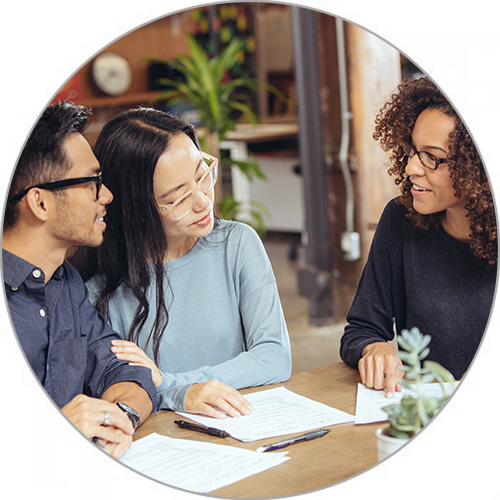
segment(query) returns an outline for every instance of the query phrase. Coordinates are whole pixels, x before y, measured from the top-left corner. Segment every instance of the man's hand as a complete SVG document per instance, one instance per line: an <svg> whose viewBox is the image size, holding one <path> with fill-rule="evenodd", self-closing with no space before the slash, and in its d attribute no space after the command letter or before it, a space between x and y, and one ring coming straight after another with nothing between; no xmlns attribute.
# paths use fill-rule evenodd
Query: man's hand
<svg viewBox="0 0 500 500"><path fill-rule="evenodd" d="M379 389L386 389L386 398L392 398L394 391L401 392L401 386L398 380L404 376L404 372L398 369L402 363L395 350L391 344L384 342L376 342L365 346L362 352L362 356L358 364L358 367L362 383L370 388Z"/></svg>
<svg viewBox="0 0 500 500"><path fill-rule="evenodd" d="M91 398L82 394L77 396L62 408L62 412L88 439L98 438L101 447L110 453L113 457L118 458L131 446L134 430L129 418L126 415L117 405L101 399Z"/></svg>
<svg viewBox="0 0 500 500"><path fill-rule="evenodd" d="M238 391L216 380L212 380L208 382L193 384L188 390L185 397L184 405L187 412L201 414L216 418L224 418L228 415L234 417L238 417L242 415L248 415L252 412L252 407ZM223 411L219 411L215 408L217 408Z"/></svg>
<svg viewBox="0 0 500 500"><path fill-rule="evenodd" d="M151 370L152 378L155 387L159 387L162 380L162 376L161 372L153 361L147 356L143 350L138 347L135 343L129 341L119 340L113 340L111 350L115 354L118 359L128 361L130 365L139 366L143 366Z"/></svg>
<svg viewBox="0 0 500 500"><path fill-rule="evenodd" d="M110 442L100 439L96 441L96 444L114 458L119 458L130 448L133 438L132 436L126 435L124 433L124 437L122 441L118 443Z"/></svg>

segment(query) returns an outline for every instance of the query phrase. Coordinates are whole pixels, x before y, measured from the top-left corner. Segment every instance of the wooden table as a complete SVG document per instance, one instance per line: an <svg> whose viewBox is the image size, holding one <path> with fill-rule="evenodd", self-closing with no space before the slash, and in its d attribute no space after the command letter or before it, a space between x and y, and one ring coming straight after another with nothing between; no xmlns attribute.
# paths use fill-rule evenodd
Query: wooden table
<svg viewBox="0 0 500 500"><path fill-rule="evenodd" d="M227 486L211 492L215 496L237 498L263 498L291 495L308 492L334 484L361 472L377 463L377 447L375 429L381 424L356 425L350 423L330 426L330 433L319 439L286 447L290 460L280 465ZM280 384L242 390L242 394L282 386L294 392L351 414L355 414L356 389L359 378L358 372L342 363L337 363L293 375L288 381ZM183 438L239 447L254 450L266 443L284 439L286 436L244 443L230 438L223 439L178 428L173 422L180 417L172 411L159 411L151 416L145 424L138 429L135 440L154 432L175 438Z"/></svg>

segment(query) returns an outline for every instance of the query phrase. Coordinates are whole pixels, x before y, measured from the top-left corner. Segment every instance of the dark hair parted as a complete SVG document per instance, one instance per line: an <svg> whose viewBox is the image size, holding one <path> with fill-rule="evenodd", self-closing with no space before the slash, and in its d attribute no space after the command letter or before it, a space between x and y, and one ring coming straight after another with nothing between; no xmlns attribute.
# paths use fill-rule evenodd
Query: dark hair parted
<svg viewBox="0 0 500 500"><path fill-rule="evenodd" d="M113 202L108 206L106 218L107 227L103 244L98 248L80 248L70 260L86 280L96 274L104 279L95 307L103 316L108 317L110 298L124 280L139 302L127 339L137 343L140 332L150 312L147 291L151 283L151 267L154 271L156 294L156 312L153 330L149 334L147 342L151 341L156 362L161 337L168 322L168 314L164 298L164 259L167 252L167 241L155 196L153 178L158 159L168 149L171 137L183 132L199 147L192 125L168 113L148 108L139 108L123 112L105 125L97 139L94 152L101 165L103 182L115 196Z"/></svg>
<svg viewBox="0 0 500 500"><path fill-rule="evenodd" d="M71 167L71 163L63 147L65 140L70 134L83 131L87 125L91 113L88 108L76 105L68 101L63 101L51 105L47 107L34 127L26 143L20 156L9 187L8 199L30 186L60 179ZM5 228L12 228L16 223L19 216L19 205L7 203L4 222Z"/></svg>
<svg viewBox="0 0 500 500"><path fill-rule="evenodd" d="M476 257L484 259L491 265L495 265L498 257L496 216L491 190L484 167L474 143L465 126L450 103L433 83L426 77L416 79L407 79L402 82L389 101L384 104L375 119L375 130L373 137L380 142L383 150L390 153L388 174L396 176L395 183L401 187L401 201L408 211L408 216L417 228L427 229L432 226L438 226L441 214L421 215L413 207L413 199L411 193L411 183L405 172L407 161L404 151L404 146L411 143L411 135L417 117L426 109L435 109L454 119L456 125L449 137L449 152L447 156L447 163L452 181L457 197L464 197L471 230L471 247Z"/></svg>

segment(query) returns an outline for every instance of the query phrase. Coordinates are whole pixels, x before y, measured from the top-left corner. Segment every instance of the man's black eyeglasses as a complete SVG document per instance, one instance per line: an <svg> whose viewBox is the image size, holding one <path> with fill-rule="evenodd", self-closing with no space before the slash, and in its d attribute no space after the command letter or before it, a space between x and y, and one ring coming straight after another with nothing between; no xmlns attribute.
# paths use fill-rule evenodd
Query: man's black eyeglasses
<svg viewBox="0 0 500 500"><path fill-rule="evenodd" d="M7 203L15 204L19 202L31 189L36 188L48 190L55 190L64 189L68 187L82 184L90 182L94 182L96 186L96 200L98 199L101 187L103 183L101 172L98 175L92 176L73 178L58 180L31 186L23 190L9 199Z"/></svg>

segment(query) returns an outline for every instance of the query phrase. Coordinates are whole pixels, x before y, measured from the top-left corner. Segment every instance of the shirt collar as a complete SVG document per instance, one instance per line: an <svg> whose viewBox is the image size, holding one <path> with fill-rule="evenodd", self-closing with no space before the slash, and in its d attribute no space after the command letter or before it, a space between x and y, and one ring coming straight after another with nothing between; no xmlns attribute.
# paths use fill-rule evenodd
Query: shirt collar
<svg viewBox="0 0 500 500"><path fill-rule="evenodd" d="M43 270L6 250L2 248L2 265L4 282L11 287L18 288L27 278L33 274L34 270L40 270L42 279L45 280ZM52 277L57 279L62 277L63 270L63 266L59 266Z"/></svg>

